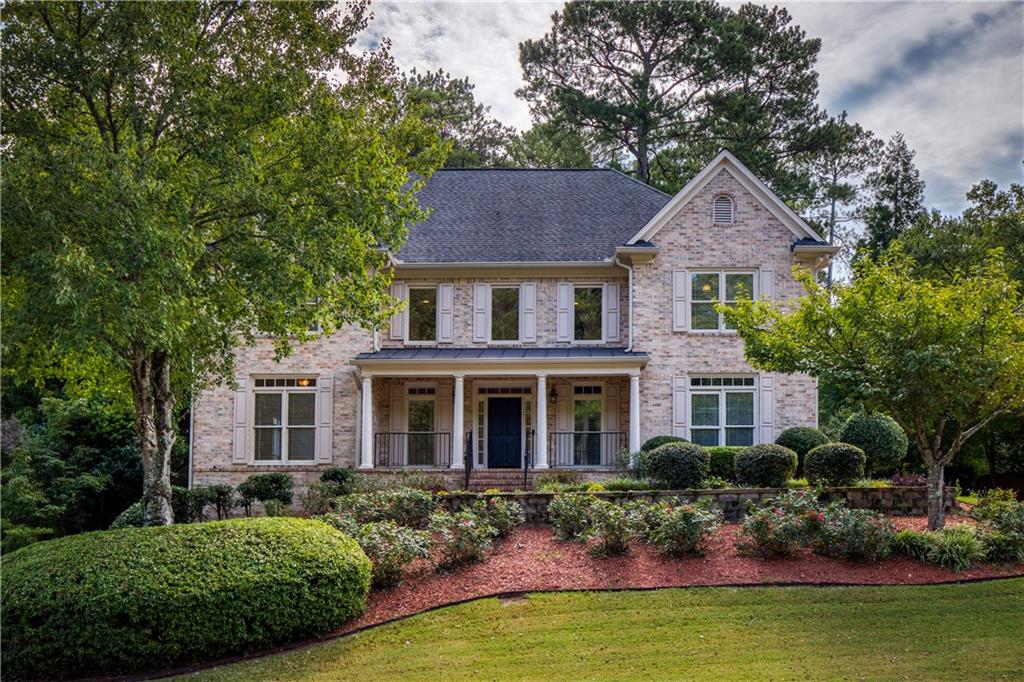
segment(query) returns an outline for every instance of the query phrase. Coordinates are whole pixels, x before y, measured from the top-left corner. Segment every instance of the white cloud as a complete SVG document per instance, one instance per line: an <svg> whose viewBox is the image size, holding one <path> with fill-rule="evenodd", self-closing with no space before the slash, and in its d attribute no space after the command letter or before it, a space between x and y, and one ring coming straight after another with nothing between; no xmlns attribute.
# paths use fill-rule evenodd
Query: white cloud
<svg viewBox="0 0 1024 682"><path fill-rule="evenodd" d="M917 164L928 185L926 201L946 211L962 209L966 189L980 178L989 177L1003 185L1024 179L1021 163L1024 152L1024 3L797 2L784 4L808 35L823 40L818 63L821 104L833 112L847 107L851 117L885 138L900 130L918 152ZM365 47L381 34L391 38L396 61L404 69L432 70L440 67L475 84L478 100L491 107L495 117L522 130L530 126L528 107L513 94L522 85L517 44L527 39L540 37L548 30L551 15L562 3L540 2L494 3L438 3L380 2L373 5L375 19L361 42Z"/></svg>

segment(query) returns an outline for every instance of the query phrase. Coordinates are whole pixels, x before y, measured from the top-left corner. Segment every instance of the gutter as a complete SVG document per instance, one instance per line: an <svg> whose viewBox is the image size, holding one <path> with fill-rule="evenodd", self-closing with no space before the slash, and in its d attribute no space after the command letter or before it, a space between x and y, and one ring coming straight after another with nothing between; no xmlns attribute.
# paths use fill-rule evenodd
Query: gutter
<svg viewBox="0 0 1024 682"><path fill-rule="evenodd" d="M633 267L622 262L617 254L614 260L615 264L626 269L628 274L628 343L626 348L626 352L631 352L633 347Z"/></svg>

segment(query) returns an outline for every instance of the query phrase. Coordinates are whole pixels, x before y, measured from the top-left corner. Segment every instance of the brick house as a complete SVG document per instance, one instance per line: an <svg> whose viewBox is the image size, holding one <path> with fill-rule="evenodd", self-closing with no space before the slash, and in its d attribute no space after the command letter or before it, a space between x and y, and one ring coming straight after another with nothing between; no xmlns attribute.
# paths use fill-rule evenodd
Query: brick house
<svg viewBox="0 0 1024 682"><path fill-rule="evenodd" d="M407 304L379 333L349 326L305 345L278 363L268 340L237 350L237 389L222 385L205 392L193 408L192 484L237 483L256 471L287 471L303 486L329 466L353 467L370 473L415 469L461 478L467 464L479 481L500 482L501 471L571 467L597 474L611 470L620 450L636 451L646 438L672 433L706 445L771 442L784 427L817 424L817 386L810 376L761 373L744 363L742 340L723 323L712 302L745 295L783 302L802 293L790 271L794 264L820 269L835 252L728 151L723 151L674 197L611 170L439 170L418 196L431 213L392 257L395 272L392 294Z"/></svg>

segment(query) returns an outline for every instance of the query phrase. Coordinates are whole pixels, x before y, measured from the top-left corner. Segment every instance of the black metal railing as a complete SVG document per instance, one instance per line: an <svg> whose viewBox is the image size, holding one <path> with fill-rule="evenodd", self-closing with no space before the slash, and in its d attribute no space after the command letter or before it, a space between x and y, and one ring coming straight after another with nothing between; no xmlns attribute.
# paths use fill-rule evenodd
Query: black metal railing
<svg viewBox="0 0 1024 682"><path fill-rule="evenodd" d="M447 432L379 432L374 435L374 457L375 467L429 467L448 468L451 462L451 434Z"/></svg>
<svg viewBox="0 0 1024 682"><path fill-rule="evenodd" d="M549 466L554 467L611 467L615 465L617 454L627 445L627 433L618 431L573 431L571 432L551 432L549 439Z"/></svg>

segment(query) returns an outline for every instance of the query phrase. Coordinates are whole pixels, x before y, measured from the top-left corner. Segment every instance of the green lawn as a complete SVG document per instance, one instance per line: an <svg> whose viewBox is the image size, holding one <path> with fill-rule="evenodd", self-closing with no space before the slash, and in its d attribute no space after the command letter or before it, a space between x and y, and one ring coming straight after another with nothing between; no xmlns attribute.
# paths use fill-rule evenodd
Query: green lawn
<svg viewBox="0 0 1024 682"><path fill-rule="evenodd" d="M282 654L196 674L204 680L267 680L604 679L872 679L947 680L1024 678L1024 578L991 582L941 586L842 588L668 589L649 592L536 594L520 601L481 600L420 615L350 637Z"/></svg>

